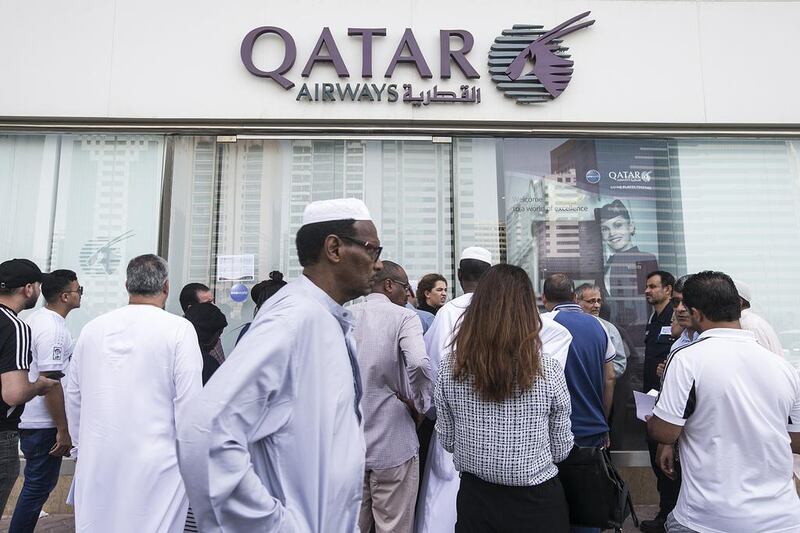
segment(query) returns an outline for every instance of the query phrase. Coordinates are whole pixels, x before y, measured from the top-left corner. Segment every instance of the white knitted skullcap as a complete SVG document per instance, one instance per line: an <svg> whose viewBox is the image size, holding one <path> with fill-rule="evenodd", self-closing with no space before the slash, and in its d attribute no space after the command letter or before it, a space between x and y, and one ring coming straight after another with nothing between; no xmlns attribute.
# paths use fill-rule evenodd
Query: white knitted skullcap
<svg viewBox="0 0 800 533"><path fill-rule="evenodd" d="M372 220L369 212L365 204L361 200L354 198L347 198L345 199L337 199L318 201L312 202L305 207L303 218L303 225L324 222L350 219L359 220Z"/></svg>

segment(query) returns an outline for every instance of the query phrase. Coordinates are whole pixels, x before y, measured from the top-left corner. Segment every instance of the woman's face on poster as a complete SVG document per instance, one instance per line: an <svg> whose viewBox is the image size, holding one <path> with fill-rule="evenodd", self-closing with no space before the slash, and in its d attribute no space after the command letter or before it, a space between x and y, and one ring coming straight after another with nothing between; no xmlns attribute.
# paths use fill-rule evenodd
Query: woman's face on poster
<svg viewBox="0 0 800 533"><path fill-rule="evenodd" d="M617 216L601 223L601 231L602 239L613 252L622 252L632 247L632 237L635 232L635 228L634 223L622 216Z"/></svg>

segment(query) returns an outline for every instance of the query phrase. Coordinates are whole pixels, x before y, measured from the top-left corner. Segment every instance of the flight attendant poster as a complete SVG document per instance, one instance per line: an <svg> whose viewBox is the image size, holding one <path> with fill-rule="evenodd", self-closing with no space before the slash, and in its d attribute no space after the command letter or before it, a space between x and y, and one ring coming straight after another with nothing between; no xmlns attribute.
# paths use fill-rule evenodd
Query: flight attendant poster
<svg viewBox="0 0 800 533"><path fill-rule="evenodd" d="M503 141L502 159L507 261L525 268L540 291L545 276L559 271L568 274L577 286L586 283L597 286L602 294L601 316L616 325L623 337L628 353L628 369L618 384L618 400L626 404L631 390L641 388L644 332L651 310L645 300L644 291L647 274L660 268L674 271L677 263L676 249L683 236L674 230L680 211L671 199L679 180L670 173L668 142L659 140L599 139L521 139ZM634 423L635 417L617 413L618 425L627 417ZM640 448L640 444L631 442L633 449ZM618 441L628 439L618 433Z"/></svg>

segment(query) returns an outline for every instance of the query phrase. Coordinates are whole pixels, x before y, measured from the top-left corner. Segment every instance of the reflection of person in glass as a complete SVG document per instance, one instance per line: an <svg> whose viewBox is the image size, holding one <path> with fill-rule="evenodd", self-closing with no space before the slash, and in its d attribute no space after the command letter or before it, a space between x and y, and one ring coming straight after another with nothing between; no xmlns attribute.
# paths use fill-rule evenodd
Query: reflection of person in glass
<svg viewBox="0 0 800 533"><path fill-rule="evenodd" d="M602 239L611 254L605 264L603 284L609 297L611 321L625 328L639 324L646 324L648 317L647 305L643 297L647 274L658 269L656 257L652 254L640 251L633 241L636 231L636 227L626 207L621 200L616 199L598 209Z"/></svg>

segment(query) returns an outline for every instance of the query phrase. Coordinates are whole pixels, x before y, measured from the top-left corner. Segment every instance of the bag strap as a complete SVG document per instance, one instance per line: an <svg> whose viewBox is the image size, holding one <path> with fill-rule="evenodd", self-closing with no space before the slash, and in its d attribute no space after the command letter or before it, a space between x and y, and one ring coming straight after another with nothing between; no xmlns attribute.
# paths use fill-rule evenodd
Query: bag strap
<svg viewBox="0 0 800 533"><path fill-rule="evenodd" d="M626 489L627 494L626 497L626 503L630 510L630 515L634 524L638 529L639 525L639 521L634 508L631 497L630 492Z"/></svg>

